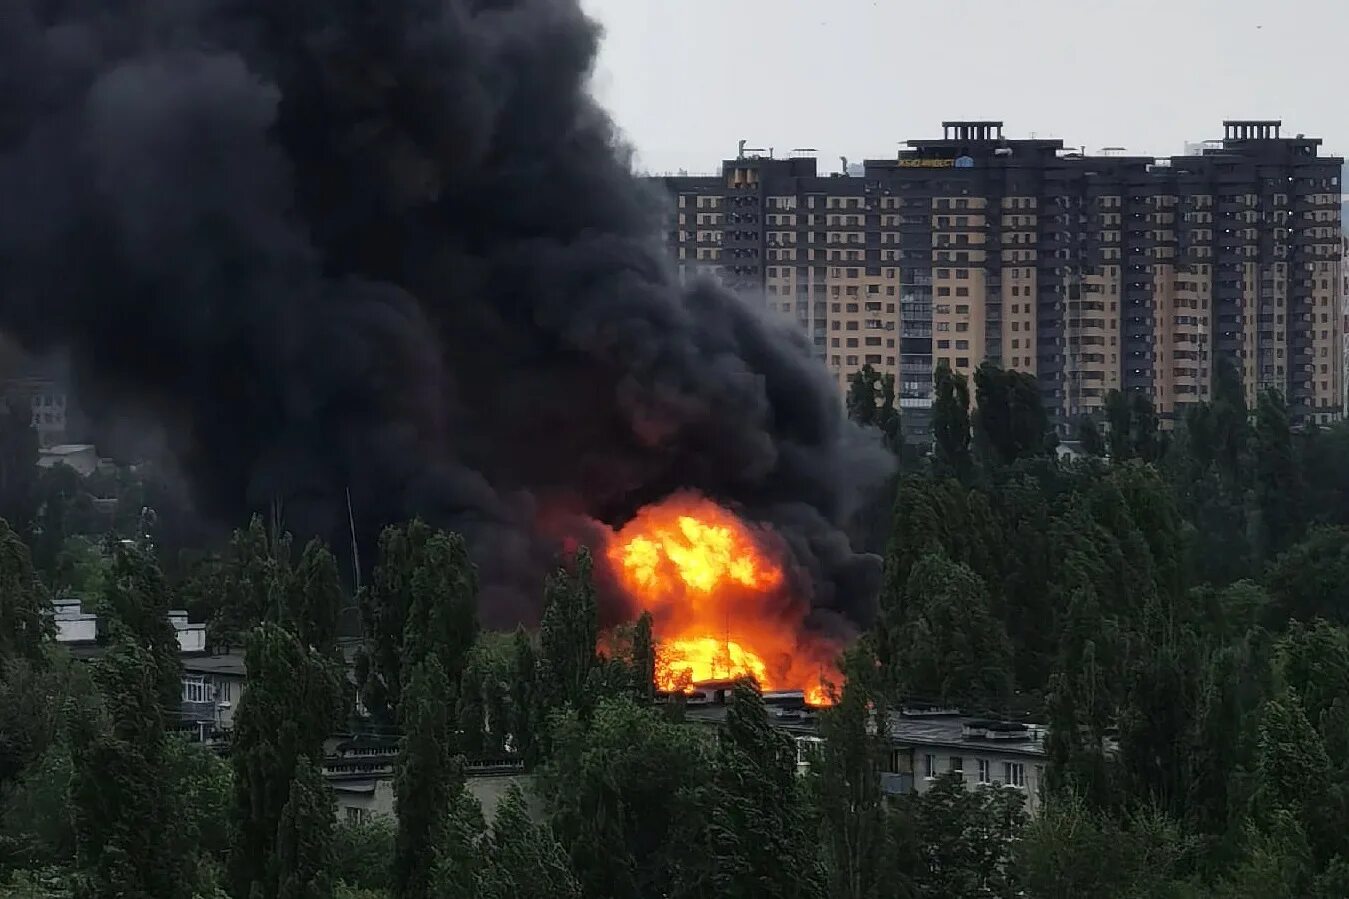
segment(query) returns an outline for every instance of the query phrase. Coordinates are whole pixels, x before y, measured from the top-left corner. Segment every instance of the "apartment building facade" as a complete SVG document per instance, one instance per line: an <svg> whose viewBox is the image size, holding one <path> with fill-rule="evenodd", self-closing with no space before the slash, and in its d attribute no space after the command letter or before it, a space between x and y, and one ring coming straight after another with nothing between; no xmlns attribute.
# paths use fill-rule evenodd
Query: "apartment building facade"
<svg viewBox="0 0 1349 899"><path fill-rule="evenodd" d="M942 139L912 140L893 159L865 161L861 176L819 174L816 159L745 156L724 162L719 176L658 178L674 201L668 236L684 277L712 273L799 325L841 386L864 364L895 376L908 428L925 432L935 367L943 360L968 376L984 360L1036 375L1047 408L1060 427L1101 411L1110 389L1149 395L1165 423L1211 393L1215 361L1224 356L1240 370L1250 404L1264 387L1282 391L1299 424L1339 418L1344 402L1340 158L1319 155L1319 139L1282 136L1279 121L1226 121L1224 139L1198 144L1191 154L1161 159L1108 150L1094 156L1068 149L1061 140L1007 139L997 121L944 122Z"/></svg>

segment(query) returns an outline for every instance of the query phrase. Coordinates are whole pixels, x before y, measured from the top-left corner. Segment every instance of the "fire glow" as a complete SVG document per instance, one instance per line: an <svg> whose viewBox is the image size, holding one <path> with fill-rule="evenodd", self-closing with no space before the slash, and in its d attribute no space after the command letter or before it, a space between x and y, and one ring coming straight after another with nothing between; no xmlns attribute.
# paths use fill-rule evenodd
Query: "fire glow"
<svg viewBox="0 0 1349 899"><path fill-rule="evenodd" d="M687 690L694 683L750 676L765 690L803 690L810 705L828 704L824 680L839 681L832 660L840 648L828 639L808 633L804 626L807 603L792 595L784 568L785 548L770 531L749 526L727 510L696 494L679 494L644 509L615 535L605 554L617 582L639 607L652 614L657 643L656 684L663 691Z"/></svg>

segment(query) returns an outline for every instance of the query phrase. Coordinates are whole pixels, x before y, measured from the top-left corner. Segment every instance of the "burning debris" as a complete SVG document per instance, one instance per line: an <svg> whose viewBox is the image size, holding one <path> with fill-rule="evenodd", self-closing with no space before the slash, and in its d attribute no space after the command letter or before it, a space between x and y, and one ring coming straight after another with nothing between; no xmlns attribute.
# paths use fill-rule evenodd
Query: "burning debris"
<svg viewBox="0 0 1349 899"><path fill-rule="evenodd" d="M498 625L532 617L560 536L538 526L553 511L622 528L642 508L690 488L776 534L763 574L782 570L781 584L754 588L725 575L735 601L703 601L722 628L703 631L667 611L667 632L715 639L730 622L773 684L803 631L830 633L866 617L879 579L879 560L853 552L842 529L865 491L888 473L889 456L845 419L834 385L793 324L774 321L712 282L681 285L663 242L660 205L631 173L626 152L587 89L599 33L573 0L391 0L375 4L308 0L221 0L147 5L72 0L0 0L0 271L0 329L31 351L68 350L83 403L96 412L134 412L161 422L203 514L231 525L279 502L290 530L346 546L348 496L362 545L386 524L416 515L466 534L480 568L484 620ZM791 612L780 631L750 631L741 603ZM729 668L754 664L723 641ZM656 559L679 548L661 539ZM704 595L680 577L685 597Z"/></svg>

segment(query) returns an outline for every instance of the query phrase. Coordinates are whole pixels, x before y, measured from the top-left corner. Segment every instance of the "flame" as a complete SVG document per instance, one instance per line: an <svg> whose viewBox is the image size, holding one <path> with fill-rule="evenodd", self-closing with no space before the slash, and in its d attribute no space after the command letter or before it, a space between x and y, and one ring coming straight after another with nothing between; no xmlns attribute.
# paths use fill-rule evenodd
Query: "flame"
<svg viewBox="0 0 1349 899"><path fill-rule="evenodd" d="M834 642L808 633L803 625L808 604L791 594L784 566L785 548L771 531L750 526L727 510L696 494L682 493L643 509L615 535L604 554L617 582L641 609L652 613L657 644L656 687L666 691L688 690L691 684L750 676L765 690L803 690L812 706L830 703L823 680L837 677L832 661L839 648Z"/></svg>

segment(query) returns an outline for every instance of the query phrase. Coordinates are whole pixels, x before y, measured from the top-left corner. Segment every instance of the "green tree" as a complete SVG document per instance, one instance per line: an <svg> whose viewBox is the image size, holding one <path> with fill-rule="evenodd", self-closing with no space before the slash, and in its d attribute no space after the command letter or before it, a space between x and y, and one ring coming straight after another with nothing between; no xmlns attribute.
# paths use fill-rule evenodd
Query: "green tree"
<svg viewBox="0 0 1349 899"><path fill-rule="evenodd" d="M967 567L936 554L923 557L912 569L904 586L902 603L890 609L895 616L886 625L894 661L892 680L903 695L926 701L977 708L998 708L1011 692L1011 649L1002 624L991 614L988 593L982 580Z"/></svg>
<svg viewBox="0 0 1349 899"><path fill-rule="evenodd" d="M333 894L330 879L332 861L332 844L335 810L331 791L314 761L305 755L299 755L291 782L288 800L282 811L277 831L273 878L277 899L327 899Z"/></svg>
<svg viewBox="0 0 1349 899"><path fill-rule="evenodd" d="M1263 536L1263 548L1265 556L1273 556L1294 542L1300 534L1303 519L1301 474L1295 458L1288 412L1281 395L1273 390L1265 390L1259 394L1254 432L1255 480L1256 504L1260 512Z"/></svg>
<svg viewBox="0 0 1349 899"><path fill-rule="evenodd" d="M1130 414L1130 438L1133 455L1145 462L1156 462L1161 454L1161 446L1159 437L1157 416L1151 399L1145 393L1137 392L1132 395Z"/></svg>
<svg viewBox="0 0 1349 899"><path fill-rule="evenodd" d="M1308 625L1295 621L1291 622L1288 631L1275 646L1275 666L1281 683L1295 694L1309 722L1316 726L1330 710L1337 699L1349 697L1349 631L1331 625L1323 620L1317 620Z"/></svg>
<svg viewBox="0 0 1349 899"><path fill-rule="evenodd" d="M632 661L633 667L633 677L639 696L650 700L654 697L657 655L657 649L653 631L653 620L650 612L643 612L636 624L633 641Z"/></svg>
<svg viewBox="0 0 1349 899"><path fill-rule="evenodd" d="M342 820L335 825L332 841L332 873L334 881L354 889L387 890L391 887L391 862L395 852L397 824L391 816L380 815L361 821Z"/></svg>
<svg viewBox="0 0 1349 899"><path fill-rule="evenodd" d="M477 577L462 536L436 531L418 519L403 526L386 528L379 541L379 559L370 584L361 592L360 601L366 643L357 660L356 675L364 705L378 719L389 722L398 720L397 709L407 671L432 652L437 656L452 688L456 688L477 634Z"/></svg>
<svg viewBox="0 0 1349 899"><path fill-rule="evenodd" d="M1213 397L1210 407L1213 458L1220 474L1230 489L1242 489L1249 480L1250 467L1246 463L1251 442L1249 415L1241 373L1227 356L1218 356L1214 368Z"/></svg>
<svg viewBox="0 0 1349 899"><path fill-rule="evenodd" d="M1197 840L1173 820L1152 812L1130 813L1121 820L1091 808L1082 798L1069 794L1049 803L1026 825L1015 848L1015 864L1025 896L1035 899L1074 899L1091 896L1108 896L1117 899L1180 899L1185 895L1181 881L1198 850Z"/></svg>
<svg viewBox="0 0 1349 899"><path fill-rule="evenodd" d="M231 757L234 770L236 837L228 868L234 894L248 897L256 888L264 899L278 895L271 861L277 854L277 840L283 812L290 797L293 779L302 757L321 765L323 742L337 724L341 709L342 686L330 659L302 644L294 634L278 624L268 623L256 628L249 639L246 662L250 682L237 707Z"/></svg>
<svg viewBox="0 0 1349 899"><path fill-rule="evenodd" d="M758 687L748 679L736 683L717 745L708 821L703 830L714 895L726 897L772 897L776 899L794 899L822 895L813 834L808 827L807 809L796 771L796 749L792 741L769 723Z"/></svg>
<svg viewBox="0 0 1349 899"><path fill-rule="evenodd" d="M314 539L306 546L288 587L283 593L285 606L282 619L306 647L311 647L326 656L336 656L339 622L344 598L335 558L322 542Z"/></svg>
<svg viewBox="0 0 1349 899"><path fill-rule="evenodd" d="M512 687L514 642L509 634L482 633L473 648L461 679L458 707L459 732L462 750L468 755L499 754L505 751L510 735L514 714L512 707Z"/></svg>
<svg viewBox="0 0 1349 899"><path fill-rule="evenodd" d="M1266 584L1273 601L1274 624L1279 625L1292 618L1309 621L1319 617L1338 624L1349 624L1349 529L1334 527L1317 527L1311 529L1303 540L1293 545L1270 565L1266 578Z"/></svg>
<svg viewBox="0 0 1349 899"><path fill-rule="evenodd" d="M0 403L0 517L25 534L30 533L36 516L39 440L25 409L10 410L8 403Z"/></svg>
<svg viewBox="0 0 1349 899"><path fill-rule="evenodd" d="M916 873L916 896L938 899L951 896L1016 897L1021 895L1014 851L1026 819L1021 792L1013 788L967 789L958 775L944 775L928 790L913 801L914 828L921 837L920 853L924 863Z"/></svg>
<svg viewBox="0 0 1349 899"><path fill-rule="evenodd" d="M820 736L824 739L810 767L810 786L820 827L821 855L827 894L831 899L889 899L909 895L910 877L918 852L901 839L888 814L880 788L882 740L871 731L871 698L854 679L845 685L838 703L820 714Z"/></svg>
<svg viewBox="0 0 1349 899"><path fill-rule="evenodd" d="M27 870L17 870L10 872L7 879L0 875L0 894L9 899L72 899L75 895L75 879L68 870L58 868L33 871Z"/></svg>
<svg viewBox="0 0 1349 899"><path fill-rule="evenodd" d="M1089 416L1083 416L1078 420L1077 437L1082 447L1083 452L1093 457L1100 458L1106 455L1106 441L1095 419Z"/></svg>
<svg viewBox="0 0 1349 899"><path fill-rule="evenodd" d="M1122 462L1132 458L1134 450L1133 433L1133 409L1128 397L1117 390L1107 391L1105 399L1105 409L1108 426L1108 442L1110 459L1114 462Z"/></svg>
<svg viewBox="0 0 1349 899"><path fill-rule="evenodd" d="M967 478L971 472L972 462L970 449L971 439L968 384L964 374L952 371L944 358L938 364L934 374L933 429L935 445L935 459L943 471L962 479Z"/></svg>
<svg viewBox="0 0 1349 899"><path fill-rule="evenodd" d="M849 380L849 386L846 398L846 405L849 417L858 424L864 426L875 426L878 418L878 384L881 376L868 364L853 374Z"/></svg>
<svg viewBox="0 0 1349 899"><path fill-rule="evenodd" d="M1203 664L1200 644L1193 630L1162 619L1159 609L1149 627L1143 632L1125 678L1126 686L1118 717L1119 758L1125 776L1131 778L1130 794L1153 803L1164 812L1178 820L1187 814L1194 794L1193 744L1195 723L1201 703Z"/></svg>
<svg viewBox="0 0 1349 899"><path fill-rule="evenodd" d="M136 642L129 631L119 635L96 663L95 677L105 703L106 721L72 721L71 738L74 772L69 793L77 836L78 858L88 884L84 891L91 896L127 896L186 897L191 887L183 858L171 848L176 844L170 832L174 824L163 768L165 709L161 701L156 657Z"/></svg>
<svg viewBox="0 0 1349 899"><path fill-rule="evenodd" d="M73 594L80 597L95 598L102 595L111 561L104 543L87 536L77 535L68 538L57 554L50 582L53 594L59 596Z"/></svg>
<svg viewBox="0 0 1349 899"><path fill-rule="evenodd" d="M289 538L283 534L269 533L260 516L254 515L246 529L235 531L222 563L213 572L208 592L211 616L208 622L208 637L213 646L225 648L246 643L253 628L273 617L289 575Z"/></svg>
<svg viewBox="0 0 1349 899"><path fill-rule="evenodd" d="M487 869L483 891L486 899L579 899L582 895L580 885L571 869L566 852L547 825L534 823L529 813L524 795L517 786L512 785L498 806L485 853Z"/></svg>
<svg viewBox="0 0 1349 899"><path fill-rule="evenodd" d="M1217 887L1214 894L1221 899L1299 899L1310 896L1313 864L1305 833L1296 816L1283 809L1273 809L1264 829L1248 826L1243 841L1243 856L1240 863Z"/></svg>
<svg viewBox="0 0 1349 899"><path fill-rule="evenodd" d="M172 812L170 819L174 838L186 856L198 855L198 866L218 867L226 863L232 843L233 785L230 764L211 748L176 734L166 741L164 749L164 777L167 795L171 798ZM202 872L197 878L198 882L215 876L213 872Z"/></svg>
<svg viewBox="0 0 1349 899"><path fill-rule="evenodd" d="M57 464L49 468L40 469L36 481L36 502L33 508L32 524L29 530L33 560L36 567L45 573L54 571L60 550L71 536L96 532L100 529L93 511L93 499L83 478L69 465Z"/></svg>
<svg viewBox="0 0 1349 899"><path fill-rule="evenodd" d="M561 567L548 578L545 588L545 605L540 628L541 662L547 673L546 688L550 688L554 706L569 704L576 709L586 709L586 686L598 662L596 651L598 632L596 596L591 577L592 562L588 549L580 548L571 567Z"/></svg>
<svg viewBox="0 0 1349 899"><path fill-rule="evenodd" d="M544 713L539 680L538 661L533 642L529 634L521 626L515 633L513 641L511 696L511 716L510 731L514 748L530 765L537 761L538 735L543 725L542 720Z"/></svg>
<svg viewBox="0 0 1349 899"><path fill-rule="evenodd" d="M1330 780L1331 766L1323 741L1307 718L1298 698L1290 692L1267 701L1260 721L1258 751L1256 764L1257 786L1255 807L1257 824L1268 833L1278 826L1278 812L1286 812L1298 821L1304 834L1311 834L1310 827L1329 823L1322 818L1324 790Z"/></svg>
<svg viewBox="0 0 1349 899"><path fill-rule="evenodd" d="M393 864L394 895L400 899L431 899L435 844L446 824L446 815L452 799L463 787L462 759L455 754L450 702L451 686L438 656L433 653L426 656L412 668L405 699L399 706L403 733L395 775L396 807L398 826Z"/></svg>
<svg viewBox="0 0 1349 899"><path fill-rule="evenodd" d="M1043 455L1047 450L1050 427L1035 377L1026 373L1003 370L990 362L984 362L974 374L977 410L974 417L974 426L981 445L988 447L997 462L1007 465L1021 458Z"/></svg>
<svg viewBox="0 0 1349 899"><path fill-rule="evenodd" d="M874 427L880 431L883 443L895 453L900 453L903 441L900 414L896 404L894 375L877 373L869 364L862 367L850 377L846 403L849 417L863 427Z"/></svg>
<svg viewBox="0 0 1349 899"><path fill-rule="evenodd" d="M485 851L486 826L481 807L477 800L461 785L451 794L442 812L439 830L430 848L431 857L426 863L428 867L426 895L459 899L487 899L491 894L491 873ZM395 891L394 896L403 895Z"/></svg>
<svg viewBox="0 0 1349 899"><path fill-rule="evenodd" d="M100 624L104 639L125 635L151 654L155 661L154 670L158 678L158 694L166 715L176 718L182 698L180 650L176 629L169 618L170 605L168 588L150 548L137 544L119 543L113 547L111 564L104 581L104 590L99 607L101 613Z"/></svg>
<svg viewBox="0 0 1349 899"><path fill-rule="evenodd" d="M629 695L601 698L586 724L573 710L558 714L551 756L538 777L553 829L567 850L585 896L612 899L638 899L656 894L670 884L679 882L688 857L683 843L671 837L696 829L697 795L706 787L711 758L705 737L699 731L668 719L659 709L635 702Z"/></svg>
<svg viewBox="0 0 1349 899"><path fill-rule="evenodd" d="M35 573L28 547L4 520L0 520L0 665L15 659L25 659L38 666L46 662L44 649L55 637L50 615L50 603Z"/></svg>

